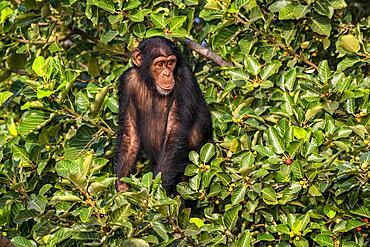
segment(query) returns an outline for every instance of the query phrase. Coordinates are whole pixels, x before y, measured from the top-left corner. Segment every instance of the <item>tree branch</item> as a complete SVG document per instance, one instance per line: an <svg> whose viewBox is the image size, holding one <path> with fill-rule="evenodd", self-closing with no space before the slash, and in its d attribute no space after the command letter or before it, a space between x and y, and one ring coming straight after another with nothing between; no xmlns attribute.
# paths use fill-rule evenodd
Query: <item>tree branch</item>
<svg viewBox="0 0 370 247"><path fill-rule="evenodd" d="M186 44L188 48L194 51L215 63L220 66L231 67L235 67L235 65L233 63L225 61L224 59L217 54L209 49L201 46L201 45L187 38L185 40L185 44Z"/></svg>
<svg viewBox="0 0 370 247"><path fill-rule="evenodd" d="M15 247L4 235L3 237L1 230L0 232L0 247Z"/></svg>

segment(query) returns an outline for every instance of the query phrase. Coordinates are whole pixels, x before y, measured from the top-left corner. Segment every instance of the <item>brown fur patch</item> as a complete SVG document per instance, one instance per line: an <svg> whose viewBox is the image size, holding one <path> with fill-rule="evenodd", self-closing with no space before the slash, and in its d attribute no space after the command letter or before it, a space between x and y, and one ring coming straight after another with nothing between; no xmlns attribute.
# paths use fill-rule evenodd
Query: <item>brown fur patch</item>
<svg viewBox="0 0 370 247"><path fill-rule="evenodd" d="M126 126L125 131L121 140L121 148L120 152L122 155L120 159L121 164L125 164L120 167L124 167L128 168L122 171L119 171L120 173L118 177L126 176L130 174L132 167L135 162L135 158L138 152L140 145L140 140L138 134L138 130L136 122L136 113L131 101L129 107L126 122Z"/></svg>
<svg viewBox="0 0 370 247"><path fill-rule="evenodd" d="M201 143L201 138L202 138L199 132L199 126L195 125L191 129L188 142L190 147L190 148L195 150L198 149L199 143Z"/></svg>

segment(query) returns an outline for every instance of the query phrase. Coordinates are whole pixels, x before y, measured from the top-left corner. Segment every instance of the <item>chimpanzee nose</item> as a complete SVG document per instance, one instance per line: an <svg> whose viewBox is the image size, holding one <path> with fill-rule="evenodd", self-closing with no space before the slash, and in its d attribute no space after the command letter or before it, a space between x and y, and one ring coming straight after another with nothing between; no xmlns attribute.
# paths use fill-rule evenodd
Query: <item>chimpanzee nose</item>
<svg viewBox="0 0 370 247"><path fill-rule="evenodd" d="M170 75L170 71L167 69L164 70L164 75L168 77Z"/></svg>

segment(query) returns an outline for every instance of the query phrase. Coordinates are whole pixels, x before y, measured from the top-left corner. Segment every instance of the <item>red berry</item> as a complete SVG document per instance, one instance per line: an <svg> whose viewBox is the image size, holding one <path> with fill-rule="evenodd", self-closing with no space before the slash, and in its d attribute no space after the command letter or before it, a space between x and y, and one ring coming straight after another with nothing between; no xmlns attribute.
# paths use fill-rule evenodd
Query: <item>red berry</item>
<svg viewBox="0 0 370 247"><path fill-rule="evenodd" d="M293 161L291 158L286 158L285 157L284 162L286 165L291 165Z"/></svg>
<svg viewBox="0 0 370 247"><path fill-rule="evenodd" d="M362 228L361 227L357 227L356 230L357 232L361 232L362 230Z"/></svg>
<svg viewBox="0 0 370 247"><path fill-rule="evenodd" d="M369 219L367 218L362 218L361 221L367 223L369 222Z"/></svg>

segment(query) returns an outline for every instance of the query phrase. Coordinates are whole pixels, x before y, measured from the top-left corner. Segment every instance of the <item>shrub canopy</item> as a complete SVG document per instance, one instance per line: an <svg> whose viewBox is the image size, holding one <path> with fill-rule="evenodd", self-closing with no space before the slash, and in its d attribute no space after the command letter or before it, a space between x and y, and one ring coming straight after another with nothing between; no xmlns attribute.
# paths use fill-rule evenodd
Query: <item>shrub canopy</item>
<svg viewBox="0 0 370 247"><path fill-rule="evenodd" d="M369 149L370 119L370 22L368 1L322 0L205 0L159 0L89 0L83 1L14 0L0 2L0 196L0 228L3 235L0 246L10 240L16 246L295 246L303 247L314 246L365 246L369 245L370 191ZM160 186L160 176L154 177L148 168L149 161L144 158L137 163L139 174L124 180L132 185L129 192L116 193L114 187L113 158L117 124L117 79L130 65L130 53L141 39L159 34L177 41L188 64L192 67L213 115L215 145L207 144L199 151L189 153L190 163L185 172L190 181L177 184L178 196L170 198ZM183 42L186 37L216 52L226 61L234 63L236 67L221 67L188 49ZM183 199L192 205L192 209L180 207Z"/></svg>

